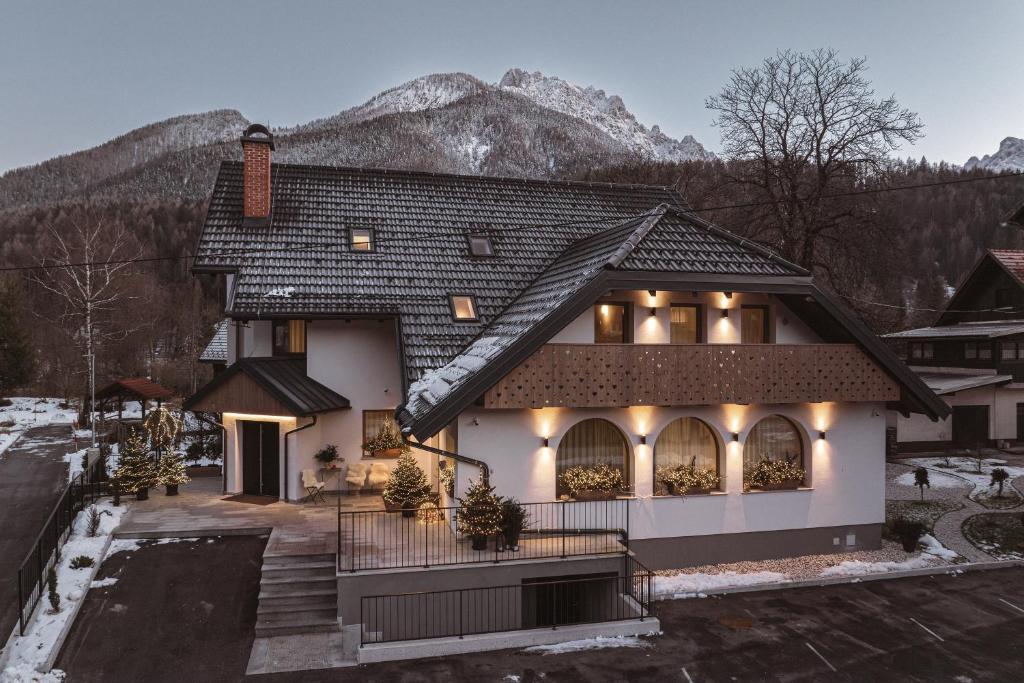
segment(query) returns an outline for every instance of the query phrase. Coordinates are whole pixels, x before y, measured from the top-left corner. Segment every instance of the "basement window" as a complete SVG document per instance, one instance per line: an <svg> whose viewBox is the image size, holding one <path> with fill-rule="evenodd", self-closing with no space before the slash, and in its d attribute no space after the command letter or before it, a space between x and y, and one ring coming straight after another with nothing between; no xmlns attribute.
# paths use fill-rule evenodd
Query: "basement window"
<svg viewBox="0 0 1024 683"><path fill-rule="evenodd" d="M457 321L469 322L478 320L477 310L474 296L469 295L450 295L450 305L453 318Z"/></svg>
<svg viewBox="0 0 1024 683"><path fill-rule="evenodd" d="M351 240L351 251L370 252L374 251L374 239L373 230L369 228L353 228L350 230Z"/></svg>
<svg viewBox="0 0 1024 683"><path fill-rule="evenodd" d="M490 237L486 235L472 235L468 236L470 252L473 257L490 257L494 256L493 244Z"/></svg>

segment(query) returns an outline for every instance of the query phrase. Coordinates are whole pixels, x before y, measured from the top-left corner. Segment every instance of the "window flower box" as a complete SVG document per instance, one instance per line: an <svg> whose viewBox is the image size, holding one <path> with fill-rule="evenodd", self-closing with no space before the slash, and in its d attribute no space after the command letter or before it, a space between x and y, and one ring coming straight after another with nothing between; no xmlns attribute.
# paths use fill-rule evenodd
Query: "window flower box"
<svg viewBox="0 0 1024 683"><path fill-rule="evenodd" d="M616 491L592 490L582 490L574 493L573 497L574 500L584 502L589 501L614 500L617 496Z"/></svg>

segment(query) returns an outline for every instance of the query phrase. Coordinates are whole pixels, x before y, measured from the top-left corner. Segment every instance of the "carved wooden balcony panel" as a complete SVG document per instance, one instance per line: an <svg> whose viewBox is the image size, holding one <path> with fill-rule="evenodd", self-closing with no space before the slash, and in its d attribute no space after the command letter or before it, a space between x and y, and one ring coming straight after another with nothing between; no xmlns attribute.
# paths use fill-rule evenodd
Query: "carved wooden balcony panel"
<svg viewBox="0 0 1024 683"><path fill-rule="evenodd" d="M547 344L502 379L484 395L484 406L490 408L591 407L712 405L726 403L771 403L893 401L899 398L899 385L853 344L708 344L686 345L650 344Z"/></svg>

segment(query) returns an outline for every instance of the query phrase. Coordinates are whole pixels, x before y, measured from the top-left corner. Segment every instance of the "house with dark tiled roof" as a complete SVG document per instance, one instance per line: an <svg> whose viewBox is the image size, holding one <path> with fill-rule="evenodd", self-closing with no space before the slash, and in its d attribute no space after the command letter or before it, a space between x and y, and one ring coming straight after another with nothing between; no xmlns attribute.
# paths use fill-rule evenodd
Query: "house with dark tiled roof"
<svg viewBox="0 0 1024 683"><path fill-rule="evenodd" d="M951 415L945 419L930 421L913 414L893 415L890 426L895 432L900 450L936 450L946 448L972 448L1024 441L1024 250L991 249L984 254L962 280L932 326L901 331L885 336L892 347L950 407Z"/></svg>
<svg viewBox="0 0 1024 683"><path fill-rule="evenodd" d="M590 582L637 576L642 565L658 568L878 547L884 515L885 414L891 408L937 420L949 409L894 353L800 267L703 219L672 188L275 164L270 131L255 125L242 138L244 161L221 163L193 269L225 277L225 370L186 402L186 408L220 414L226 437L224 490L296 501L306 500L310 473L339 491L338 563L339 613L372 642L413 637L376 612L366 596L503 585L523 607L515 628L573 623L537 597L563 588L535 588L536 582L572 575L583 603L602 600ZM414 501L376 498L402 450L373 443L389 430L403 441L429 485ZM507 515L460 504L481 481L522 506L526 521L510 528ZM314 455L333 444L341 457L340 471L321 467ZM643 608L645 596L615 590L630 615ZM478 513L495 524L485 529L466 521ZM452 571L423 571L441 564Z"/></svg>

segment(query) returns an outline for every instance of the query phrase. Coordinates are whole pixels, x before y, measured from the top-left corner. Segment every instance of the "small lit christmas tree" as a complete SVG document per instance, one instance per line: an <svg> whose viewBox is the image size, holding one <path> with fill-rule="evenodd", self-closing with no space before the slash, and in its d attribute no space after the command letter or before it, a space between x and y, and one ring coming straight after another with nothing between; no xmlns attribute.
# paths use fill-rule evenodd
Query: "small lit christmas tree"
<svg viewBox="0 0 1024 683"><path fill-rule="evenodd" d="M189 483L190 479L186 474L184 462L181 456L177 453L173 451L168 451L161 459L158 465L158 474L160 482L165 486L167 495L178 495L178 485Z"/></svg>
<svg viewBox="0 0 1024 683"><path fill-rule="evenodd" d="M398 459L386 483L382 494L385 502L393 506L400 506L403 510L403 516L413 516L420 503L426 498L430 487L426 475L416 462L415 458L409 453L404 453Z"/></svg>
<svg viewBox="0 0 1024 683"><path fill-rule="evenodd" d="M163 453L168 451L180 432L180 422L170 411L163 407L159 407L148 414L145 419L143 426L149 439L150 447L156 451L158 457L162 457Z"/></svg>
<svg viewBox="0 0 1024 683"><path fill-rule="evenodd" d="M114 476L121 491L125 493L136 492L138 499L145 500L148 496L148 489L155 486L159 483L159 476L156 466L151 460L145 443L141 436L133 430L120 446L120 453L119 464Z"/></svg>
<svg viewBox="0 0 1024 683"><path fill-rule="evenodd" d="M473 550L482 550L486 548L487 537L497 534L501 529L502 514L501 501L494 493L494 488L481 481L477 483L471 482L464 497L458 499L460 504L458 512L458 532L473 538Z"/></svg>

